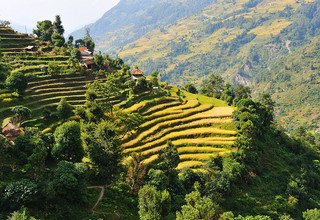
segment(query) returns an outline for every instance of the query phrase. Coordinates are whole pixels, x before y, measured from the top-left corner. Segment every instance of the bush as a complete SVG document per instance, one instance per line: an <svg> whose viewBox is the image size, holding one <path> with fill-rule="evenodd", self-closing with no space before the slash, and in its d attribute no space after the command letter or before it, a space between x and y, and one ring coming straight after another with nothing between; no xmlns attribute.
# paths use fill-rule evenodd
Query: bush
<svg viewBox="0 0 320 220"><path fill-rule="evenodd" d="M49 74L53 76L58 75L61 73L61 67L55 62L49 62L47 71L48 71Z"/></svg>
<svg viewBox="0 0 320 220"><path fill-rule="evenodd" d="M76 122L72 121L71 122L67 122L58 127L54 133L55 145L52 150L52 155L56 158L62 160L64 160L74 162L80 162L82 159L84 155L84 150L82 146L80 127L80 124Z"/></svg>
<svg viewBox="0 0 320 220"><path fill-rule="evenodd" d="M62 98L59 103L57 107L57 113L59 118L62 119L67 119L73 115L73 107L67 102L66 98Z"/></svg>
<svg viewBox="0 0 320 220"><path fill-rule="evenodd" d="M27 78L23 73L19 72L12 72L8 78L7 78L5 83L7 88L12 91L17 91L18 93L22 93L26 90L28 83Z"/></svg>
<svg viewBox="0 0 320 220"><path fill-rule="evenodd" d="M10 210L18 209L24 206L26 206L36 200L36 197L38 193L37 185L31 181L24 179L26 180L21 180L10 184L5 188L4 195L4 200Z"/></svg>
<svg viewBox="0 0 320 220"><path fill-rule="evenodd" d="M56 47L60 47L64 46L65 42L65 40L63 36L57 33L54 33L51 38L52 42Z"/></svg>

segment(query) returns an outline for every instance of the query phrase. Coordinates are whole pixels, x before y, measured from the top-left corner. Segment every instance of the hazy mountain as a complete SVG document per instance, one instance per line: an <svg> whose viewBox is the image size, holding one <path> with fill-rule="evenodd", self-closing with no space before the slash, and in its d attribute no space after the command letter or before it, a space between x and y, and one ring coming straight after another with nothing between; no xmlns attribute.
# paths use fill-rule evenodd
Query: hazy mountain
<svg viewBox="0 0 320 220"><path fill-rule="evenodd" d="M143 36L156 28L173 23L179 19L195 14L214 1L212 0L177 0L173 1L169 0L121 0L120 3L106 13L96 22L87 26L90 30L91 34L97 42L98 49L109 52L113 52L126 45ZM85 27L71 34L76 38L83 36L85 32Z"/></svg>

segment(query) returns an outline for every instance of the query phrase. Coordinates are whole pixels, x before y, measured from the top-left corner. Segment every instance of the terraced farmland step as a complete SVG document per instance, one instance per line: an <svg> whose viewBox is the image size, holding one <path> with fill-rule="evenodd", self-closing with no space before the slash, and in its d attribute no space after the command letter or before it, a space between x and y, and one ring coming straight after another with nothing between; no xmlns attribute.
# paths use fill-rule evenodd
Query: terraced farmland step
<svg viewBox="0 0 320 220"><path fill-rule="evenodd" d="M223 156L225 154L230 152L221 152L219 153L208 153L192 154L185 154L179 155L180 159L181 162L186 161L207 161L211 159L219 156Z"/></svg>
<svg viewBox="0 0 320 220"><path fill-rule="evenodd" d="M201 161L186 161L179 163L179 164L177 168L177 170L180 170L188 168L195 168L203 166L205 163Z"/></svg>
<svg viewBox="0 0 320 220"><path fill-rule="evenodd" d="M78 86L85 85L85 84L93 82L93 80L83 80L85 81L68 82L62 82L52 83L36 86L35 86L31 88L26 91L27 92L35 91L39 89L45 89L54 88L61 87L59 88L65 87Z"/></svg>
<svg viewBox="0 0 320 220"><path fill-rule="evenodd" d="M178 106L182 104L181 102L177 100L178 101L174 101L158 105L152 107L147 111L142 114L145 116L150 115L156 112L172 107Z"/></svg>
<svg viewBox="0 0 320 220"><path fill-rule="evenodd" d="M128 142L122 146L127 147L131 146L132 147L137 145L140 144L153 141L162 137L167 134L171 132L178 131L186 129L201 127L206 126L212 126L216 124L227 123L231 123L233 119L227 118L223 119L219 118L207 118L209 119L205 119L195 120L186 124L182 124L184 123L179 120L176 120L177 124L169 123L171 124L163 123L162 126L157 125L144 132L140 133L138 137Z"/></svg>
<svg viewBox="0 0 320 220"><path fill-rule="evenodd" d="M161 138L151 142L135 147L130 148L130 147L125 148L124 153L140 152L152 149L153 148L163 145L169 140L173 141L179 139L195 137L207 135L218 136L227 137L235 135L236 133L235 131L229 130L219 129L211 127L207 127L203 128L199 128L183 130L184 131L173 132L166 135ZM234 141L211 141L217 145L228 145L228 144L232 145Z"/></svg>
<svg viewBox="0 0 320 220"><path fill-rule="evenodd" d="M151 115L147 116L146 118L147 120L151 120L157 118L169 115L181 113L185 110L192 109L201 105L200 104L197 100L191 100L193 101L188 101L186 104L174 106L173 107L169 107L163 110L159 111L156 112Z"/></svg>
<svg viewBox="0 0 320 220"><path fill-rule="evenodd" d="M83 75L75 76L71 76L65 75L67 76L60 75L62 76L55 76L57 77L50 76L39 78L33 81L28 83L29 88L40 85L42 85L57 82L61 82L76 81L90 79L94 79L94 77Z"/></svg>
<svg viewBox="0 0 320 220"><path fill-rule="evenodd" d="M170 115L157 118L154 119L145 123L140 126L140 131L148 129L157 124L165 121L182 118L186 117L199 113L207 111L213 108L213 106L208 104L209 105L202 105L196 108L184 111L184 112L177 114Z"/></svg>
<svg viewBox="0 0 320 220"><path fill-rule="evenodd" d="M128 142L138 137L142 137L145 135L147 136L159 131L170 126L180 125L180 124L194 121L198 119L211 118L212 118L216 117L211 114L212 113L206 113L212 108L205 109L198 107L193 110L189 110L182 113L166 116L160 119L155 119L141 125L138 131L134 132L129 136L125 136L122 141L124 143Z"/></svg>
<svg viewBox="0 0 320 220"><path fill-rule="evenodd" d="M86 86L84 85L79 85L81 86L65 87L59 88L61 87L55 88L41 89L33 90L35 91L30 91L29 94L33 94L31 95L38 94L43 94L57 92L67 92L75 90L86 90Z"/></svg>
<svg viewBox="0 0 320 220"><path fill-rule="evenodd" d="M29 94L28 95L24 97L24 99L26 102L30 100L34 100L45 99L52 97L54 97L64 95L72 96L77 95L85 95L86 91L85 87L84 89L78 90L63 91L59 92L56 91L47 93Z"/></svg>
<svg viewBox="0 0 320 220"><path fill-rule="evenodd" d="M43 80L31 83L28 83L28 90L26 91L32 90L36 90L44 88L47 85L52 85L58 83L67 83L80 82L84 82L94 80L89 78L88 78L84 76L78 77L65 78L59 79L55 79Z"/></svg>
<svg viewBox="0 0 320 220"><path fill-rule="evenodd" d="M177 147L178 152L180 155L183 154L188 154L205 153L213 153L226 152L230 152L230 150L229 149L213 147L211 146L201 146L203 147L197 146L189 146L187 147Z"/></svg>

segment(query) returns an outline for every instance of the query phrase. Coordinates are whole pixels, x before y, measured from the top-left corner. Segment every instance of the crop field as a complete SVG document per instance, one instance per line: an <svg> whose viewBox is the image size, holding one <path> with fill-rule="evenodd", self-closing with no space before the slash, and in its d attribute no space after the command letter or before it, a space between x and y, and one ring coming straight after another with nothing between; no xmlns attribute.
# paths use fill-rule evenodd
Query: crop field
<svg viewBox="0 0 320 220"><path fill-rule="evenodd" d="M48 107L52 112L62 98L66 98L69 103L74 106L81 106L85 104L86 84L95 81L95 76L88 74L75 74L69 66L69 56L65 55L58 55L53 53L49 48L49 52L43 52L42 49L48 49L43 43L39 43L37 39L25 34L21 34L14 31L10 28L0 27L0 33L1 43L0 47L1 57L1 62L5 62L9 64L12 72L20 72L24 74L28 77L28 87L24 94L20 96L13 92L4 89L0 90L0 122L11 116L11 112L10 108L14 106L21 105L25 106L31 109L32 113L32 117L39 121L42 121L43 110ZM49 75L46 70L50 62L54 62L59 67L60 71ZM34 46L34 51L30 51L25 48L29 46ZM116 104L122 101L115 99L111 102ZM97 101L104 101L102 98Z"/></svg>
<svg viewBox="0 0 320 220"><path fill-rule="evenodd" d="M236 136L236 132L232 120L232 116L233 108L227 106L223 103L213 99L202 97L184 92L187 98L183 102L173 98L168 100L164 103L158 101L161 99L153 99L153 101L148 101L150 107L145 107L146 104L139 103L130 107L127 111L140 113L144 116L145 122L141 124L137 130L132 132L123 138L122 145L127 158L130 159L130 154L135 153L139 153L143 158L143 164L152 164L158 157L158 152L166 148L167 141L171 141L177 149L180 156L180 163L177 169L192 168L200 168L205 162L211 158L224 155L234 151L233 146Z"/></svg>

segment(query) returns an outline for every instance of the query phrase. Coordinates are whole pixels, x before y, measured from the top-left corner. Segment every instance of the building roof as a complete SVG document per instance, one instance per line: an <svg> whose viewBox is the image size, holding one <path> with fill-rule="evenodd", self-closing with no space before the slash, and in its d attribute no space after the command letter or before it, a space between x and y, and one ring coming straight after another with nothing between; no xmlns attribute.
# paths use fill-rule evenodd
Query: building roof
<svg viewBox="0 0 320 220"><path fill-rule="evenodd" d="M91 51L90 51L85 47L80 47L79 50L81 54L81 56L89 56L93 54Z"/></svg>
<svg viewBox="0 0 320 220"><path fill-rule="evenodd" d="M17 126L12 123L8 123L2 130L3 135L8 138L14 138L24 134L23 130Z"/></svg>
<svg viewBox="0 0 320 220"><path fill-rule="evenodd" d="M142 71L139 69L135 69L131 71L131 74L136 76L140 76L138 75L143 76L144 75L143 71Z"/></svg>
<svg viewBox="0 0 320 220"><path fill-rule="evenodd" d="M28 46L23 49L27 50L31 50L35 48L34 46Z"/></svg>

